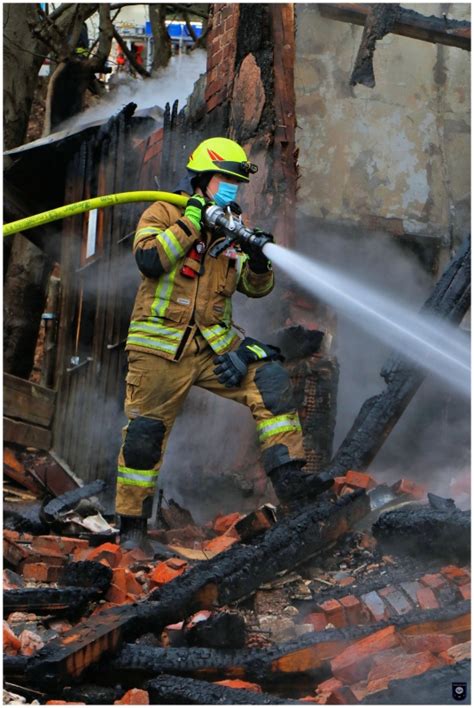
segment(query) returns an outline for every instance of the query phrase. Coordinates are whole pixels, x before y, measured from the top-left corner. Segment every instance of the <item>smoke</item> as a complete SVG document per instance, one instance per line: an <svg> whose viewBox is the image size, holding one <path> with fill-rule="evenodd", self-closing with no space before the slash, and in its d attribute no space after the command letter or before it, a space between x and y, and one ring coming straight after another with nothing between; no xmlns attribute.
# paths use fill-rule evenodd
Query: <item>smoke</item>
<svg viewBox="0 0 474 708"><path fill-rule="evenodd" d="M429 375L390 435L369 469L379 481L393 482L404 477L426 485L428 490L446 496L452 496L452 483L469 469L470 445L470 402ZM368 233L353 227L333 227L300 214L297 231L299 237L298 250L321 263L342 269L362 284L380 292L414 311L418 310L432 290L437 278L430 274L437 266L439 254L435 243L398 240L381 231ZM392 350L362 329L357 322L339 316L335 341L335 352L340 365L340 373L334 451L338 447L349 430L361 406L366 399L381 392L386 386L379 372ZM443 340L440 334L439 346L443 347Z"/></svg>
<svg viewBox="0 0 474 708"><path fill-rule="evenodd" d="M207 56L205 51L200 48L190 53L172 56L167 67L159 71L152 78L146 79L139 77L135 78L128 74L115 72L109 80L109 93L99 99L96 104L87 109L77 116L61 124L56 130L75 129L96 122L108 119L132 101L137 104L137 111L155 108L164 109L167 103L172 104L176 99L179 103L182 108L193 90L194 86L200 75L206 71L206 64ZM155 111L153 117L159 121L161 120L161 111Z"/></svg>

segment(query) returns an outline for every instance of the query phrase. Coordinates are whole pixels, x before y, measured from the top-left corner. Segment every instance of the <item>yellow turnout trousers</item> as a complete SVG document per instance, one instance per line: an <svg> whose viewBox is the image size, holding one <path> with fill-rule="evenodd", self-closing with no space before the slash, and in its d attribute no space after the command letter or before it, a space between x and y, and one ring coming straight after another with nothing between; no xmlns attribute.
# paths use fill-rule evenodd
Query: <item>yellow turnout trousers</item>
<svg viewBox="0 0 474 708"><path fill-rule="evenodd" d="M294 402L289 375L279 362L264 360L250 364L246 375L238 388L227 388L217 380L213 370L215 354L199 332L188 345L178 363L147 352L130 351L126 387L125 412L129 421L123 432L123 443L119 454L116 499L116 513L129 516L149 516L154 492L167 442L174 422L190 389L194 385L243 404L249 408L255 420L265 468L267 474L279 466L295 460L304 461L304 455L301 426Z"/></svg>

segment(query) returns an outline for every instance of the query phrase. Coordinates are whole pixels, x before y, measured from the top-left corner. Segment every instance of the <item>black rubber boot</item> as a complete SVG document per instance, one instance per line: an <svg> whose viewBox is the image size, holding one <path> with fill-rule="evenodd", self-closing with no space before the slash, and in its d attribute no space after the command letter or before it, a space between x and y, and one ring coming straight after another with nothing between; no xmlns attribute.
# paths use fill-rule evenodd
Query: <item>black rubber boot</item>
<svg viewBox="0 0 474 708"><path fill-rule="evenodd" d="M328 475L308 474L304 473L301 469L301 463L297 462L290 462L276 468L269 473L269 476L274 488L276 494L280 502L287 503L293 500L305 498L310 499L319 495L328 490L333 485L334 479Z"/></svg>
<svg viewBox="0 0 474 708"><path fill-rule="evenodd" d="M120 545L126 550L131 550L138 547L153 559L154 554L153 548L147 537L147 517L129 516L120 515Z"/></svg>

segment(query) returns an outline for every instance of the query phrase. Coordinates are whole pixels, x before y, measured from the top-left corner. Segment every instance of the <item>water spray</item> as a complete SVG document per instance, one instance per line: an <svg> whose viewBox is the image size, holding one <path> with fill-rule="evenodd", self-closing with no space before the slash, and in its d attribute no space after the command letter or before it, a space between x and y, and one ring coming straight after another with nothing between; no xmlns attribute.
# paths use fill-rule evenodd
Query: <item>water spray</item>
<svg viewBox="0 0 474 708"><path fill-rule="evenodd" d="M205 221L209 227L218 230L226 237L210 250L210 255L217 256L234 242L260 249L271 262L281 268L302 287L357 322L362 329L402 354L408 359L442 379L464 396L470 396L470 348L467 336L448 323L427 313L414 313L380 293L360 283L349 276L325 265L315 262L275 244L271 235L245 227L239 218L235 218L230 210L225 211L219 207L213 205L205 211Z"/></svg>

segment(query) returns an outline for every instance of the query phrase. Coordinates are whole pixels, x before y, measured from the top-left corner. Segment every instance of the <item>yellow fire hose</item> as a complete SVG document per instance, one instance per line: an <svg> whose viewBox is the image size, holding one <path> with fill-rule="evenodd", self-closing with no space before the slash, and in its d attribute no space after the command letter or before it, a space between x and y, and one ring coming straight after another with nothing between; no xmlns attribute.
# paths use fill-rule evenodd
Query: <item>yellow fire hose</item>
<svg viewBox="0 0 474 708"><path fill-rule="evenodd" d="M155 191L134 191L101 196L67 205L18 220L4 225L3 228L3 235L7 236L43 225L53 221L76 215L91 210L121 204L144 201L164 201L182 207L186 205L189 197L167 192Z"/></svg>

